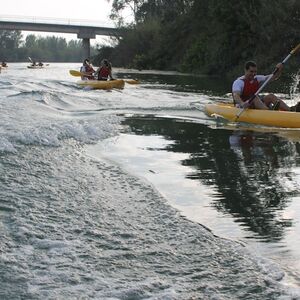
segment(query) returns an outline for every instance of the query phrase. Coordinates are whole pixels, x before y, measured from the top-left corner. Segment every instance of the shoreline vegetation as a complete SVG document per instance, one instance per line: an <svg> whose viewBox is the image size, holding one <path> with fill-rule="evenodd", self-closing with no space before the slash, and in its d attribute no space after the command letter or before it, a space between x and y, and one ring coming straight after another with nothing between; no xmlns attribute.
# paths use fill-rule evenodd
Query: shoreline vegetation
<svg viewBox="0 0 300 300"><path fill-rule="evenodd" d="M197 1L175 0L147 1L113 0L110 18L115 21L118 26L128 29L121 38L113 37L111 45L99 45L91 51L92 61L96 66L103 57L108 58L117 67L132 68L142 70L148 69L177 71L187 73L226 76L233 76L242 73L244 62L248 60L255 60L260 67L260 72L272 72L274 67L293 47L300 42L300 2L295 0L275 0L270 3L262 0L230 2L223 0ZM74 40L67 42L64 38L50 37L44 38L30 34L23 42L21 31L0 31L0 59L7 61L25 61L28 56L48 62L81 62L83 58L81 40ZM132 8L133 20L131 24L125 24L122 15L123 9ZM289 72L299 70L299 59L295 59L286 66Z"/></svg>

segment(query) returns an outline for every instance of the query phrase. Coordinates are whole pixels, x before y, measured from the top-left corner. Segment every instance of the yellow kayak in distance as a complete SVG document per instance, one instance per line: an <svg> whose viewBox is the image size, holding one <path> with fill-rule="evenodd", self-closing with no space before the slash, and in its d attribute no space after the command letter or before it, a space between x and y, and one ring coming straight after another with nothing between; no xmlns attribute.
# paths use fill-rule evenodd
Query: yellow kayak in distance
<svg viewBox="0 0 300 300"><path fill-rule="evenodd" d="M133 79L129 79L123 78L125 79L116 79L108 81L88 80L82 80L77 82L78 85L83 86L88 86L94 89L108 89L117 88L121 89L124 88L124 83L132 84L133 85L138 84L141 82L139 80ZM85 76L91 74L86 74L86 73L75 70L69 70L70 75L77 77Z"/></svg>
<svg viewBox="0 0 300 300"><path fill-rule="evenodd" d="M260 125L276 127L287 128L300 128L300 112L280 111L269 110L249 109L244 110L237 120L237 115L240 113L241 109L236 107L232 104L226 103L218 103L216 104L205 104L205 113L210 116L216 115L220 116L229 121L234 122L243 122Z"/></svg>
<svg viewBox="0 0 300 300"><path fill-rule="evenodd" d="M122 79L117 79L115 80L104 81L92 80L81 80L77 82L77 84L83 87L89 87L93 89L100 89L107 90L115 88L119 89L123 89L125 84L125 81Z"/></svg>

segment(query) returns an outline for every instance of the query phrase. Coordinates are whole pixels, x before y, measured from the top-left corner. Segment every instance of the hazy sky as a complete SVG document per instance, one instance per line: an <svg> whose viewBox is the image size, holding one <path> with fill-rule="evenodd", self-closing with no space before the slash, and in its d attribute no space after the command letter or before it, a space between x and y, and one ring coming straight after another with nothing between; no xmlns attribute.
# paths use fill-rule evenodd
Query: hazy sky
<svg viewBox="0 0 300 300"><path fill-rule="evenodd" d="M2 4L0 11L1 11L0 15L24 16L39 17L59 18L68 19L85 19L105 21L109 21L108 16L110 12L111 4L106 0L90 0L86 1L74 0L47 0L49 1L41 0L7 0L3 6Z"/></svg>
<svg viewBox="0 0 300 300"><path fill-rule="evenodd" d="M49 1L41 0L1 0L5 2L5 4L1 6L0 20L9 16L18 17L18 16L35 19L37 21L44 18L57 19L62 23L62 19L73 21L82 20L86 21L90 24L98 22L108 26L114 23L108 18L111 8L111 4L106 0L89 0L85 1L75 0L47 0ZM65 34L67 35L59 35L69 39L75 39L76 35ZM46 35L58 35L57 33L49 33ZM33 33L39 35L45 35L40 32ZM23 35L29 33L24 31ZM102 40L97 37L98 41Z"/></svg>

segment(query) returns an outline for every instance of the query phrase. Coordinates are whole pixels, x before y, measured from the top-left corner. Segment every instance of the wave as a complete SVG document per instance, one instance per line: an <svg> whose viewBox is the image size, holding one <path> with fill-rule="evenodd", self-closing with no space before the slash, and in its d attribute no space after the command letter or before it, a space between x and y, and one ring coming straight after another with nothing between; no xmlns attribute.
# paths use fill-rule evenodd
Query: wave
<svg viewBox="0 0 300 300"><path fill-rule="evenodd" d="M116 134L120 123L121 118L116 116L106 116L101 118L101 120L85 120L63 121L53 123L46 125L36 127L30 126L21 130L10 131L5 133L0 140L0 153L16 153L20 147L29 145L33 146L37 146L60 147L65 140L73 139L81 143L88 144L94 143L98 141L112 136Z"/></svg>

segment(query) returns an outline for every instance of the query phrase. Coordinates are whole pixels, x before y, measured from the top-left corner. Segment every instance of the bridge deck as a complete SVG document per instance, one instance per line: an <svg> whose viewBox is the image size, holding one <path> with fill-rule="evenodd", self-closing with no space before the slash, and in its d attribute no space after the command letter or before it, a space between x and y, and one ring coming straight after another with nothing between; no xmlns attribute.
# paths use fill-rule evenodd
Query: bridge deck
<svg viewBox="0 0 300 300"><path fill-rule="evenodd" d="M0 30L13 30L30 31L49 32L66 33L77 34L78 38L94 38L98 35L113 36L118 36L122 34L122 30L118 28L111 27L84 25L64 24L60 24L42 23L33 22L15 21L0 20Z"/></svg>

